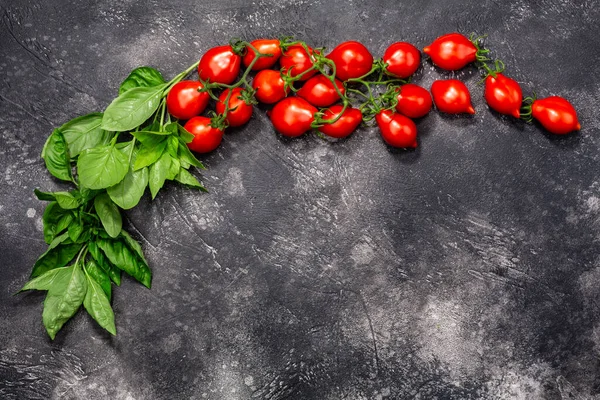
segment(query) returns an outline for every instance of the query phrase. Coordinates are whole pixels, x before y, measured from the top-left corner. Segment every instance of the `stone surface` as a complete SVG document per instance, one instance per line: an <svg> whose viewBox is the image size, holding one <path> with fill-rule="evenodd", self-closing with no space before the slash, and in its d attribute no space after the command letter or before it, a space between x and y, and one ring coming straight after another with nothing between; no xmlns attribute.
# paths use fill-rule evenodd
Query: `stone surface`
<svg viewBox="0 0 600 400"><path fill-rule="evenodd" d="M406 1L226 0L215 2L180 0L175 2L106 0L98 1L0 1L0 223L2 270L0 281L0 397L4 399L435 399L600 399L600 178L599 102L600 98L600 9L595 1ZM583 131L562 138L552 137L536 125L526 125L490 112L483 100L478 74L472 67L456 73L442 72L426 61L414 81L427 87L437 78L454 77L464 80L472 92L477 113L472 118L443 116L435 112L418 122L421 144L415 152L392 151L383 144L375 128L363 128L347 140L331 144L312 135L289 141L275 134L261 106L248 126L228 132L220 149L202 159L209 167L203 176L209 195L169 184L153 203L146 196L138 207L125 214L126 228L142 242L155 276L151 291L128 279L113 293L118 335L110 338L82 311L50 342L41 323L43 293L12 295L26 282L32 265L46 247L40 230L44 204L35 198L32 189L53 190L68 187L49 177L39 156L46 137L55 127L77 116L105 108L132 67L149 64L171 77L198 59L205 50L235 37L251 38L294 35L316 46L332 47L344 40L360 40L378 57L394 41L407 40L422 48L439 35L455 31L489 33L488 45L507 65L507 74L521 82L526 93L564 96L577 107Z"/></svg>

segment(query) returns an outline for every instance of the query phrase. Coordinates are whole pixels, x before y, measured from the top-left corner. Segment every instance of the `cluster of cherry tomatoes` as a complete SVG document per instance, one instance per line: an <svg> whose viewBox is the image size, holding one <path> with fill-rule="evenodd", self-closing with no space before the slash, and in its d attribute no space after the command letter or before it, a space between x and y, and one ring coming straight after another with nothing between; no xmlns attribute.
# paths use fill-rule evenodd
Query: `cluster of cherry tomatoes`
<svg viewBox="0 0 600 400"><path fill-rule="evenodd" d="M364 45L355 41L343 42L325 56L322 49L313 49L304 42L284 39L260 39L249 42L239 40L207 50L198 63L199 80L184 80L173 86L167 96L167 109L173 117L188 121L183 127L195 137L188 147L199 153L210 152L220 145L225 128L243 126L249 121L256 103L275 104L268 113L275 129L284 136L297 137L312 129L334 138L346 138L363 122L375 120L386 143L392 147L411 148L417 147L417 128L413 120L428 115L434 103L439 112L451 114L475 114L468 88L459 79L436 80L429 90L408 81L421 65L421 53L413 44L399 41L389 46L381 59L375 59ZM564 134L580 129L575 109L566 99L556 96L543 99L524 98L520 84L502 73L505 65L488 57L489 50L480 47L480 38L472 39L458 33L451 33L438 38L422 50L437 67L446 70L459 70L474 62L485 75L485 98L490 108L499 113L527 120L536 119L551 133ZM212 97L217 104L209 116L201 116ZM250 72L256 72L250 82Z"/></svg>

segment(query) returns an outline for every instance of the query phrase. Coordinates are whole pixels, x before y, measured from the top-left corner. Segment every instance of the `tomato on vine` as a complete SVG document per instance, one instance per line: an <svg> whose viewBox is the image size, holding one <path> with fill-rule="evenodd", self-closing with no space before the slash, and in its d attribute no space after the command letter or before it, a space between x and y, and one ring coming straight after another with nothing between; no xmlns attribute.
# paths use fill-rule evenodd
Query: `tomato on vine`
<svg viewBox="0 0 600 400"><path fill-rule="evenodd" d="M397 42L390 45L386 50L382 58L385 65L385 72L389 75L402 79L406 79L415 73L419 67L421 59L420 52L414 45L406 42Z"/></svg>
<svg viewBox="0 0 600 400"><path fill-rule="evenodd" d="M520 85L514 80L499 72L488 75L485 81L485 87L484 96L488 104L491 108L499 113L507 115L511 115L516 118L520 118L520 110L523 99L522 91Z"/></svg>
<svg viewBox="0 0 600 400"><path fill-rule="evenodd" d="M390 110L382 110L376 114L375 118L381 133L383 139L389 146L400 148L416 148L418 144L417 141L417 128L414 122L406 116L396 113Z"/></svg>
<svg viewBox="0 0 600 400"><path fill-rule="evenodd" d="M288 97L277 103L269 113L269 115L275 129L284 136L291 137L296 137L301 135L311 129L311 125L314 120L314 115L318 110L304 99L297 97Z"/></svg>
<svg viewBox="0 0 600 400"><path fill-rule="evenodd" d="M198 90L204 87L201 82L197 81L185 80L179 82L172 87L169 92L166 99L167 110L173 117L184 120L187 120L202 113L208 104L210 96L207 92L199 92Z"/></svg>
<svg viewBox="0 0 600 400"><path fill-rule="evenodd" d="M326 57L327 58L333 61L336 67L336 77L344 82L349 79L361 77L371 71L373 64L373 57L367 48L359 42L355 41L346 41L335 47Z"/></svg>
<svg viewBox="0 0 600 400"><path fill-rule="evenodd" d="M433 63L442 69L451 70L458 70L477 60L478 54L482 54L485 50L481 50L467 37L459 33L451 33L439 37L423 49L424 53L429 55Z"/></svg>
<svg viewBox="0 0 600 400"><path fill-rule="evenodd" d="M223 134L223 130L213 126L213 122L210 117L199 116L189 119L183 128L193 135L194 135L194 139L189 143L187 144L190 149L191 150L198 153L207 153L216 149L221 143Z"/></svg>
<svg viewBox="0 0 600 400"><path fill-rule="evenodd" d="M578 120L577 114L575 109L570 102L563 98L558 96L550 96L550 97L539 99L535 99L530 106L525 108L530 110L530 115L541 123L544 128L553 134L562 135L579 130L581 126Z"/></svg>
<svg viewBox="0 0 600 400"><path fill-rule="evenodd" d="M363 119L361 111L359 109L348 106L339 119L332 123L326 123L318 128L319 131L328 136L335 138L343 138L348 136L357 129ZM330 107L324 111L321 119L325 121L334 119L343 111L343 106L338 104Z"/></svg>
<svg viewBox="0 0 600 400"><path fill-rule="evenodd" d="M199 76L201 80L211 82L225 84L230 84L234 82L239 74L241 66L241 61L242 57L236 53L231 45L225 45L212 48L203 55L199 63L198 68Z"/></svg>
<svg viewBox="0 0 600 400"><path fill-rule="evenodd" d="M276 64L282 53L279 39L258 39L250 42L251 45L261 54L271 54L271 57L262 57L257 60L251 70L257 71L273 67ZM247 68L252 62L256 55L252 47L246 46L247 51L243 58L243 63Z"/></svg>
<svg viewBox="0 0 600 400"><path fill-rule="evenodd" d="M476 114L471 102L470 92L464 83L455 79L450 79L448 80L435 80L431 87L431 91L435 104L439 111L451 114L459 114L461 113Z"/></svg>
<svg viewBox="0 0 600 400"><path fill-rule="evenodd" d="M307 80L301 88L297 92L298 96L306 100L313 105L319 107L328 107L340 99L339 95L330 79L323 75L319 74ZM344 85L338 80L334 78L335 84L342 95L345 93Z"/></svg>
<svg viewBox="0 0 600 400"><path fill-rule="evenodd" d="M428 114L432 107L432 99L430 93L424 88L415 84L406 84L397 89L398 90L396 111L410 118L420 118Z"/></svg>
<svg viewBox="0 0 600 400"><path fill-rule="evenodd" d="M292 78L302 74L300 81L304 81L315 75L318 71L313 69L313 62L310 56L315 53L313 49L307 46L309 52L308 54L302 45L290 45L286 50L283 51L279 61L282 68L282 71L285 75L289 73Z"/></svg>
<svg viewBox="0 0 600 400"><path fill-rule="evenodd" d="M286 97L289 92L289 87L286 91L284 79L281 76L280 71L266 69L258 72L255 76L252 82L252 86L255 91L255 97L259 102L267 104L272 104L277 102Z"/></svg>
<svg viewBox="0 0 600 400"><path fill-rule="evenodd" d="M225 103L227 99L227 96L229 96L226 118L225 119L230 127L238 127L247 123L251 118L253 111L253 94L239 87L232 90L228 89L222 92L216 105L216 112L221 115L225 114L226 108Z"/></svg>

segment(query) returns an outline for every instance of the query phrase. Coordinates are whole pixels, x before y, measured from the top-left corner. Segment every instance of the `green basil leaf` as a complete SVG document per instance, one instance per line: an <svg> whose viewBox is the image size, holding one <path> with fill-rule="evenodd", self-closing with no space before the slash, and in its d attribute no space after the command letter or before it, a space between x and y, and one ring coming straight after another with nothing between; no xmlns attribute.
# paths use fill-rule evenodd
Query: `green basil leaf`
<svg viewBox="0 0 600 400"><path fill-rule="evenodd" d="M68 227L68 235L70 239L74 242L78 242L78 240L83 232L84 228L84 226L80 218L74 218L72 222Z"/></svg>
<svg viewBox="0 0 600 400"><path fill-rule="evenodd" d="M128 170L128 155L114 146L108 145L94 148L83 151L79 157L77 163L79 180L82 186L91 189L103 189L114 185L120 182L124 177Z"/></svg>
<svg viewBox="0 0 600 400"><path fill-rule="evenodd" d="M70 161L70 157L66 141L62 133L56 128L48 138L43 148L41 155L45 162L47 168L50 173L57 178L66 181L72 181L72 174Z"/></svg>
<svg viewBox="0 0 600 400"><path fill-rule="evenodd" d="M171 162L168 173L167 174L167 180L174 180L179 173L180 169L181 169L181 165L178 159L174 158L171 158Z"/></svg>
<svg viewBox="0 0 600 400"><path fill-rule="evenodd" d="M116 238L122 230L122 218L119 209L111 199L107 193L103 193L95 197L94 204L95 209L105 230L111 237Z"/></svg>
<svg viewBox="0 0 600 400"><path fill-rule="evenodd" d="M47 205L42 217L44 238L47 244L51 243L57 234L61 233L71 222L68 218L72 218L71 212L63 209L59 206L57 202L53 201ZM61 220L64 222L60 225L62 229L58 230L58 225Z"/></svg>
<svg viewBox="0 0 600 400"><path fill-rule="evenodd" d="M173 158L178 159L179 138L173 135L168 137L167 151L171 156Z"/></svg>
<svg viewBox="0 0 600 400"><path fill-rule="evenodd" d="M137 205L144 193L145 189L148 184L148 168L146 167L138 170L134 170L134 163L137 157L137 152L134 147L131 159L129 171L128 171L123 180L116 185L108 188L107 192L111 199L120 207L125 210L130 209Z"/></svg>
<svg viewBox="0 0 600 400"><path fill-rule="evenodd" d="M175 180L181 183L191 187L197 188L202 191L207 192L206 188L188 171L182 168L181 168L178 175L175 178Z"/></svg>
<svg viewBox="0 0 600 400"><path fill-rule="evenodd" d="M95 242L88 243L88 248L89 252L92 257L97 263L105 273L107 273L111 280L119 287L121 283L121 270L112 265L103 252L97 245Z"/></svg>
<svg viewBox="0 0 600 400"><path fill-rule="evenodd" d="M120 95L136 87L148 87L160 85L165 83L164 79L159 71L155 69L150 67L145 66L143 67L139 67L133 70L127 78L123 82L120 86L119 91L119 95Z"/></svg>
<svg viewBox="0 0 600 400"><path fill-rule="evenodd" d="M110 302L111 296L111 281L107 273L98 265L96 261L92 259L93 260L89 260L85 266L85 270L90 276L90 277L98 283L106 295Z"/></svg>
<svg viewBox="0 0 600 400"><path fill-rule="evenodd" d="M68 146L70 156L74 158L84 150L103 145L108 144L113 137L114 133L106 131L100 128L103 117L103 113L94 113L76 118L66 123L59 128L64 137Z"/></svg>
<svg viewBox="0 0 600 400"><path fill-rule="evenodd" d="M53 192L43 192L37 189L34 189L34 193L38 199L38 200L45 201L56 201L56 199Z"/></svg>
<svg viewBox="0 0 600 400"><path fill-rule="evenodd" d="M161 132L157 131L143 130L144 131L132 132L132 135L139 141L149 147L153 147L159 142L166 139L164 138L172 134L169 132Z"/></svg>
<svg viewBox="0 0 600 400"><path fill-rule="evenodd" d="M30 290L49 290L56 278L61 274L65 267L60 268L52 269L26 283L23 287L19 292Z"/></svg>
<svg viewBox="0 0 600 400"><path fill-rule="evenodd" d="M79 199L70 192L55 192L54 195L60 207L64 209L74 209L79 207L81 203Z"/></svg>
<svg viewBox="0 0 600 400"><path fill-rule="evenodd" d="M134 165L134 171L149 166L153 164L158 161L165 151L167 144L167 142L163 137L162 140L153 145L147 145L143 144L139 151L138 151Z"/></svg>
<svg viewBox="0 0 600 400"><path fill-rule="evenodd" d="M191 143L193 140L195 136L185 129L182 125L178 124L178 130L180 138L181 138L184 143Z"/></svg>
<svg viewBox="0 0 600 400"><path fill-rule="evenodd" d="M158 192L163 186L166 180L170 170L171 164L171 158L166 151L150 168L149 175L149 185L151 193L153 199L155 198Z"/></svg>
<svg viewBox="0 0 600 400"><path fill-rule="evenodd" d="M87 282L87 290L83 302L84 307L87 311L98 324L113 335L116 335L116 331L113 311L110 305L109 299L101 286L91 275L92 275L87 267L84 269ZM110 286L110 281L107 282Z"/></svg>
<svg viewBox="0 0 600 400"><path fill-rule="evenodd" d="M178 156L182 165L192 165L198 168L202 169L206 169L202 162L197 159L192 153L186 144L179 142Z"/></svg>
<svg viewBox="0 0 600 400"><path fill-rule="evenodd" d="M96 242L98 246L104 253L111 263L150 289L151 283L151 271L145 262L121 240L114 240L98 238Z"/></svg>
<svg viewBox="0 0 600 400"><path fill-rule="evenodd" d="M149 87L137 87L129 90L120 95L105 110L101 127L106 130L122 132L129 131L143 124L156 110L160 104L166 84Z"/></svg>
<svg viewBox="0 0 600 400"><path fill-rule="evenodd" d="M79 191L79 196L82 200L82 202L87 202L95 197L95 196L100 192L96 190L92 190L88 188L82 187Z"/></svg>
<svg viewBox="0 0 600 400"><path fill-rule="evenodd" d="M148 264L143 253L142 247L141 246L139 242L134 239L124 230L122 230L120 236L121 240L122 238L131 250L132 249L145 264L148 265Z"/></svg>
<svg viewBox="0 0 600 400"><path fill-rule="evenodd" d="M83 245L82 243L71 243L66 232L53 240L46 252L40 256L34 265L31 275L32 278L39 276L55 268L65 267L78 253Z"/></svg>

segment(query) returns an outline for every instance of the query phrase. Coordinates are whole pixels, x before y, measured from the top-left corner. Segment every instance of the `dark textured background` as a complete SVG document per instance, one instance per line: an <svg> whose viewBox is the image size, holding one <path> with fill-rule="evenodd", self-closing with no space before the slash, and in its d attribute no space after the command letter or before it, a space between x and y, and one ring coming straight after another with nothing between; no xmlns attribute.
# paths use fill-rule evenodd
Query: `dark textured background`
<svg viewBox="0 0 600 400"><path fill-rule="evenodd" d="M158 1L0 1L0 259L0 398L135 399L600 399L600 180L599 176L600 8L597 1L536 0L406 1L226 0L215 2L180 0L171 5ZM43 293L12 295L23 285L37 256L45 250L40 226L44 204L33 197L33 189L51 190L64 187L49 176L38 154L51 129L81 114L103 110L133 67L151 64L169 78L197 60L204 51L237 35L248 39L292 34L314 45L332 47L343 40L360 40L378 57L392 41L407 40L422 48L439 35L453 31L489 33L488 46L508 65L507 74L521 82L526 93L566 96L578 110L583 131L563 138L552 137L534 125L525 125L489 112L473 67L457 73L439 72L427 61L415 80L428 88L435 78L454 76L464 80L472 91L477 114L472 118L442 116L434 112L419 122L420 146L415 152L389 151L374 128L363 128L346 141L331 144L311 135L290 142L276 135L262 109L245 128L230 131L218 151L202 158L209 168L203 175L210 195L170 185L151 203L148 198L125 216L127 229L142 242L155 276L151 291L128 279L113 295L118 337L109 337L82 311L50 342L41 323Z"/></svg>

